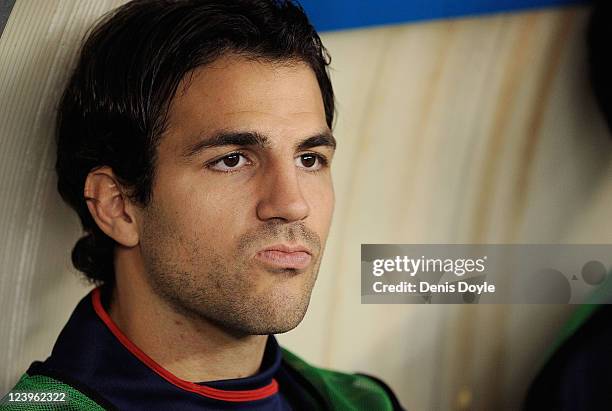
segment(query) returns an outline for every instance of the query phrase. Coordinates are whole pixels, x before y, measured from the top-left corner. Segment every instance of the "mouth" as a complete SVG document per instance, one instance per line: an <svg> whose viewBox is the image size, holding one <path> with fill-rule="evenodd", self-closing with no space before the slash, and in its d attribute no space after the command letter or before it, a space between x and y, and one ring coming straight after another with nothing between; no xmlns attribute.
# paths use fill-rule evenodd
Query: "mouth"
<svg viewBox="0 0 612 411"><path fill-rule="evenodd" d="M265 264L276 268L291 269L304 269L310 264L312 257L312 252L307 248L301 245L291 246L283 244L279 244L264 248L255 254L255 259L256 259Z"/></svg>

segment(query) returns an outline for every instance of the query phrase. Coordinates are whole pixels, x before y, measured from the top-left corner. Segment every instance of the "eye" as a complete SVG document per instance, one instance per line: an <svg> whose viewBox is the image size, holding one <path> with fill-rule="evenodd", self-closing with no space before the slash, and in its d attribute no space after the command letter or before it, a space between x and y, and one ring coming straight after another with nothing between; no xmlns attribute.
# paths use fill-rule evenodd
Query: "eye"
<svg viewBox="0 0 612 411"><path fill-rule="evenodd" d="M311 153L307 153L299 156L296 160L298 163L297 165L310 171L317 171L327 165L327 160L322 156L318 154Z"/></svg>
<svg viewBox="0 0 612 411"><path fill-rule="evenodd" d="M231 172L239 169L250 162L242 153L235 152L237 153L232 153L224 157L214 161L207 166L216 171L227 172Z"/></svg>

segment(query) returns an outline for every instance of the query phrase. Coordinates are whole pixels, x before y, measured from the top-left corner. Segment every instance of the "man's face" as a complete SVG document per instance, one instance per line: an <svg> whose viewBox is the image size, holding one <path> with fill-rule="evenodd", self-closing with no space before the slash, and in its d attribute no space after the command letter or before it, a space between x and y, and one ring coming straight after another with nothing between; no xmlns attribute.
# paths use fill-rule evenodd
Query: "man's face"
<svg viewBox="0 0 612 411"><path fill-rule="evenodd" d="M327 125L321 94L314 72L304 63L267 63L234 56L226 56L207 66L197 69L179 89L170 109L168 127L158 147L152 202L141 211L140 248L147 277L154 291L177 311L196 318L205 318L237 334L265 334L285 332L297 326L304 316L319 268L333 212L334 195L329 164L334 153L333 138Z"/></svg>

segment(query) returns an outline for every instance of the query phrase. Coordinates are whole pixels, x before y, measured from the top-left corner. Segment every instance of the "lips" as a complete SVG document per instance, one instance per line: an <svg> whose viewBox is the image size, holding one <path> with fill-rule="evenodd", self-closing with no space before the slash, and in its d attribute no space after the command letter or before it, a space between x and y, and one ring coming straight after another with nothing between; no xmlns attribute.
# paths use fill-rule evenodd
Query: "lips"
<svg viewBox="0 0 612 411"><path fill-rule="evenodd" d="M276 268L295 269L304 269L310 264L312 257L310 250L302 246L275 245L275 246L268 247L256 253L255 258L265 264Z"/></svg>

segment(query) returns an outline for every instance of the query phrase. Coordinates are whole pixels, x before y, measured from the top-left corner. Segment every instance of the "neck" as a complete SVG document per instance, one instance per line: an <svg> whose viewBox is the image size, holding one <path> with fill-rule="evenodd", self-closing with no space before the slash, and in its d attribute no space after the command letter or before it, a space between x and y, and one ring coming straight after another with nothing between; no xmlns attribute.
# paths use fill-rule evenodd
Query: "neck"
<svg viewBox="0 0 612 411"><path fill-rule="evenodd" d="M251 335L240 337L233 334L204 318L197 318L188 317L176 311L165 301L153 292L144 277L144 268L132 254L136 247L131 249L118 248L115 257L115 284L108 313L122 332L136 345L150 357L164 368L181 379L193 382L202 382L247 377L256 374L260 368L267 339L266 335Z"/></svg>

